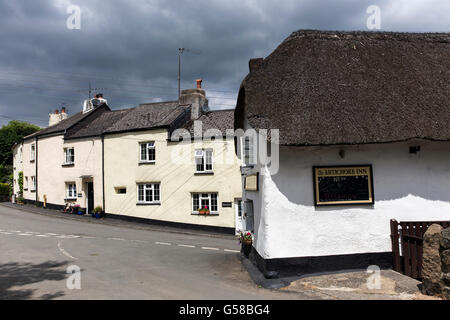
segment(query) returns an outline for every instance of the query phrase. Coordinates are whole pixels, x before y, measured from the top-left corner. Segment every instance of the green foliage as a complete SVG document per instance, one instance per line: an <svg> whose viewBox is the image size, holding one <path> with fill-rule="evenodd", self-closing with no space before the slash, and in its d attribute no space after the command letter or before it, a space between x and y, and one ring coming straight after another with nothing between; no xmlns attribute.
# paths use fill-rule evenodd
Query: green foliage
<svg viewBox="0 0 450 320"><path fill-rule="evenodd" d="M11 186L7 183L0 183L0 196L7 196L9 197L11 190Z"/></svg>
<svg viewBox="0 0 450 320"><path fill-rule="evenodd" d="M23 171L20 171L18 177L19 191L19 193L22 197L23 193Z"/></svg>
<svg viewBox="0 0 450 320"><path fill-rule="evenodd" d="M94 208L93 211L94 214L101 213L102 213L102 209L103 210L101 206L98 206Z"/></svg>
<svg viewBox="0 0 450 320"><path fill-rule="evenodd" d="M23 137L27 136L41 129L40 127L21 121L14 120L3 126L0 130L0 164L7 165L12 165L13 154L12 151L13 145L22 141Z"/></svg>

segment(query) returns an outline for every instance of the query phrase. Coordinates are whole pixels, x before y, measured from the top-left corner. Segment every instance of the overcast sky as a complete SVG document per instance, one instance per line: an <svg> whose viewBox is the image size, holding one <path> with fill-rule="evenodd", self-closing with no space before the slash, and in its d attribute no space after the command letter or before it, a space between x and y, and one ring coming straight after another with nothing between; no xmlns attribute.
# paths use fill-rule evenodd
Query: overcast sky
<svg viewBox="0 0 450 320"><path fill-rule="evenodd" d="M71 115L81 110L82 102L87 96L89 81L103 92L111 108L115 109L135 106L139 103L177 99L178 47L190 48L194 52L184 51L182 58L182 88L194 87L195 79L202 78L212 109L234 109L239 84L248 72L249 58L267 56L292 32L299 29L345 30L367 30L367 6L376 5L381 9L381 31L450 32L450 0L276 0L169 0L4 0L0 1L0 124L5 124L11 119L23 120L47 127L49 111L65 105ZM81 7L81 29L67 29L67 9L71 4Z"/></svg>

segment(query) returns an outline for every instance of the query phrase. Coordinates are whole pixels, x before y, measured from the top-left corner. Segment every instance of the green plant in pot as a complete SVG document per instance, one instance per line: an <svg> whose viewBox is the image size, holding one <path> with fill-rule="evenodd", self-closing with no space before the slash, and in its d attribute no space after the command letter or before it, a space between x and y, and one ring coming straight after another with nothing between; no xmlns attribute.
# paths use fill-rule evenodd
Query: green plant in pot
<svg viewBox="0 0 450 320"><path fill-rule="evenodd" d="M98 219L103 217L103 210L101 206L98 206L94 208L92 212L92 216Z"/></svg>
<svg viewBox="0 0 450 320"><path fill-rule="evenodd" d="M208 206L203 206L205 207L200 208L198 211L200 215L209 215L210 213L210 209L209 211Z"/></svg>
<svg viewBox="0 0 450 320"><path fill-rule="evenodd" d="M248 257L251 251L252 247L253 237L251 232L250 231L240 232L240 240L242 251L244 254L244 255Z"/></svg>

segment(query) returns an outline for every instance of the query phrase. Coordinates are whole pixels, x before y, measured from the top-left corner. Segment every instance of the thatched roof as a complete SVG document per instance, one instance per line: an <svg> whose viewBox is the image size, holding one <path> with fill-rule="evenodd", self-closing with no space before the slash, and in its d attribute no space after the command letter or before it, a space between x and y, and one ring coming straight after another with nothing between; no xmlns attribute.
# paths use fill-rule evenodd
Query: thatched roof
<svg viewBox="0 0 450 320"><path fill-rule="evenodd" d="M402 141L417 138L435 140L450 140L450 34L370 32L344 32L301 30L291 34L273 53L263 60L250 60L252 70L242 83L235 113L235 128L242 128L245 116L252 128L280 128L280 143L284 145L315 145L360 144Z"/></svg>

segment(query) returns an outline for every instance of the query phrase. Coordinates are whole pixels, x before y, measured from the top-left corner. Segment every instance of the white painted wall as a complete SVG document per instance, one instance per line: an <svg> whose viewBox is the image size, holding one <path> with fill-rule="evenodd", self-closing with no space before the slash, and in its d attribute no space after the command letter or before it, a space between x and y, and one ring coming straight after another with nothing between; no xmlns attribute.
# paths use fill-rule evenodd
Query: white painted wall
<svg viewBox="0 0 450 320"><path fill-rule="evenodd" d="M260 175L260 192L245 192L245 198L254 200L255 218L255 248L263 258L279 258L317 256L391 251L390 232L390 219L394 218L400 221L417 221L450 220L450 142L416 142L340 147L280 147L280 171L275 175ZM314 206L312 166L355 165L372 163L373 171L375 205L318 207ZM417 154L409 154L409 145L421 145L421 151ZM345 150L345 158L340 158L338 153L341 148Z"/></svg>
<svg viewBox="0 0 450 320"><path fill-rule="evenodd" d="M86 182L90 181L94 183L94 206L102 206L103 199L102 186L102 149L100 137L72 140L64 140L62 135L38 139L38 191L39 201L43 201L43 196L46 195L48 203L62 205L66 204L66 182L76 182L77 195L79 193L83 196L71 202L78 204L85 209L87 202L87 189ZM64 148L71 148L73 147L75 151L75 162L73 166L63 166L64 160ZM80 177L92 175L91 179L83 179Z"/></svg>
<svg viewBox="0 0 450 320"><path fill-rule="evenodd" d="M240 169L240 162L236 157L233 139L210 141L201 141L188 144L190 152L187 161L181 163L173 159L179 144L167 141L168 134L166 129L153 130L105 135L105 183L106 213L117 214L142 218L191 224L226 227L235 228L235 200L242 197ZM213 193L218 193L219 215L215 216L201 216L192 214L192 200L191 193ZM137 183L160 182L161 205L137 205ZM214 175L195 175L194 151L198 148L213 148L213 167ZM139 164L139 142L155 141L156 159L155 164ZM126 194L118 194L115 189L121 187L126 187ZM222 207L222 202L231 202L233 207Z"/></svg>
<svg viewBox="0 0 450 320"><path fill-rule="evenodd" d="M19 172L23 171L23 152L22 154L23 147L22 143L18 143L20 144L16 144L13 148L13 194L17 196L18 195L20 190L19 183Z"/></svg>

